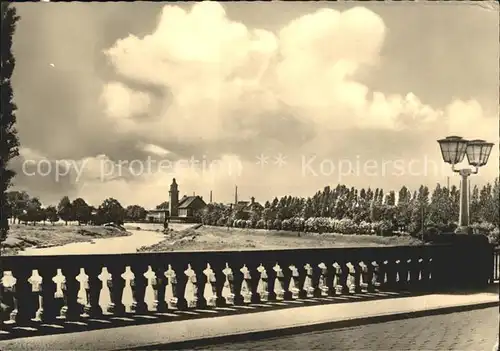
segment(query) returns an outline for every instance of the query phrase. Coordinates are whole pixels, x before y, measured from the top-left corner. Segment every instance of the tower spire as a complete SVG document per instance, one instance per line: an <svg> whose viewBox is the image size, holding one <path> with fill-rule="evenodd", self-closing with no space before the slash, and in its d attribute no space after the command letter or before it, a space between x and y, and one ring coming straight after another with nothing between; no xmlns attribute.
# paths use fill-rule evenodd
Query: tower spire
<svg viewBox="0 0 500 351"><path fill-rule="evenodd" d="M238 187L236 184L235 189L235 204L239 203L238 202Z"/></svg>

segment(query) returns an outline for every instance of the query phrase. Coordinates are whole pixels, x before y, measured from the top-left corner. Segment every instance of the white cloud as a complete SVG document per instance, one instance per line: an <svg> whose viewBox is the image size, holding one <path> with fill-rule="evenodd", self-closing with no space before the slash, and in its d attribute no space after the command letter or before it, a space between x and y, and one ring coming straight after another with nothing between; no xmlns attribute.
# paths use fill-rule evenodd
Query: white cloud
<svg viewBox="0 0 500 351"><path fill-rule="evenodd" d="M170 151L163 148L157 145L151 144L145 144L143 145L139 145L139 146L143 151L159 156L165 156L171 153Z"/></svg>
<svg viewBox="0 0 500 351"><path fill-rule="evenodd" d="M146 93L132 90L122 83L116 82L110 82L103 87L102 97L105 104L105 110L108 116L115 118L124 119L147 111L151 101L150 97Z"/></svg>
<svg viewBox="0 0 500 351"><path fill-rule="evenodd" d="M269 114L278 115L283 105L291 107L296 118L317 127L318 132L356 127L399 130L408 129L428 129L441 119L443 112L423 103L412 93L388 96L380 92L372 91L366 86L356 81L355 76L361 67L377 66L381 59L380 54L387 31L384 22L376 13L359 6L343 12L326 8L295 19L276 33L260 29L251 29L228 18L222 5L215 2L202 2L193 5L189 12L170 4L164 7L155 30L142 38L131 35L117 42L105 53L120 75L143 83L164 86L171 94L171 99L156 119L137 121L134 131L153 140L181 137L186 141L209 140L235 140L257 136L263 126L262 119Z"/></svg>

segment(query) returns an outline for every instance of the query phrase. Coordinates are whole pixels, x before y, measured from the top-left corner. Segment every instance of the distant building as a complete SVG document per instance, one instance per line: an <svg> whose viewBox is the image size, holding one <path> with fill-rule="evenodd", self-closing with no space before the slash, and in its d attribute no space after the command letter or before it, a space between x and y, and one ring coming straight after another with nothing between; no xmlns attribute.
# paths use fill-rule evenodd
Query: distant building
<svg viewBox="0 0 500 351"><path fill-rule="evenodd" d="M206 204L202 198L203 197L197 196L185 196L180 200L178 208L179 212L179 217L192 217L195 215L196 211L202 210L206 205Z"/></svg>
<svg viewBox="0 0 500 351"><path fill-rule="evenodd" d="M250 212L262 210L264 208L260 203L256 202L254 196L253 198L252 196L250 201L238 201L235 205L234 203L233 209L234 209L238 211Z"/></svg>
<svg viewBox="0 0 500 351"><path fill-rule="evenodd" d="M177 220L185 222L190 222L195 221L196 212L201 210L207 206L202 197L194 195L192 196L184 196L179 201L179 196L178 185L176 182L175 178L174 178L169 191L170 198L169 205L169 212L168 216L170 220L176 221Z"/></svg>
<svg viewBox="0 0 500 351"><path fill-rule="evenodd" d="M168 216L169 212L167 209L155 209L147 212L147 214L146 218L148 222L163 223Z"/></svg>
<svg viewBox="0 0 500 351"><path fill-rule="evenodd" d="M170 187L169 196L169 213L170 217L177 217L178 215L179 194L178 187L178 186L174 177L173 181Z"/></svg>

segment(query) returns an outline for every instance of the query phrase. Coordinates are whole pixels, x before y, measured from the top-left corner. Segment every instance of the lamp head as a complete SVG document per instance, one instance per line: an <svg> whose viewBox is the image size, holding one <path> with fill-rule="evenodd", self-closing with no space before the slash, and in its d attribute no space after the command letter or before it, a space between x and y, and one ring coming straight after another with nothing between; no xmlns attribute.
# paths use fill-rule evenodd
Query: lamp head
<svg viewBox="0 0 500 351"><path fill-rule="evenodd" d="M484 166L487 163L494 144L483 140L477 139L476 140L472 140L468 142L467 146L466 151L468 162L471 166L478 167Z"/></svg>
<svg viewBox="0 0 500 351"><path fill-rule="evenodd" d="M454 165L462 162L465 156L468 143L469 142L461 137L455 136L450 136L443 139L438 140L444 162Z"/></svg>

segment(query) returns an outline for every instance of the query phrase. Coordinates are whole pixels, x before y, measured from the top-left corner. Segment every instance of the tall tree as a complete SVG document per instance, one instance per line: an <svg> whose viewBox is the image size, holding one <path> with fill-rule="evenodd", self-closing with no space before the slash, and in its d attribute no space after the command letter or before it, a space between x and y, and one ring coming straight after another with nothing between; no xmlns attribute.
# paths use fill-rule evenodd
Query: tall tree
<svg viewBox="0 0 500 351"><path fill-rule="evenodd" d="M68 196L64 196L60 201L58 205L57 210L58 215L65 223L67 225L69 221L73 219L73 212L71 202Z"/></svg>
<svg viewBox="0 0 500 351"><path fill-rule="evenodd" d="M53 206L48 206L45 210L45 215L46 213L47 220L53 224L59 220L59 217L57 213L57 209Z"/></svg>
<svg viewBox="0 0 500 351"><path fill-rule="evenodd" d="M72 212L72 216L78 223L78 225L81 225L81 223L87 223L90 221L91 217L91 210L90 206L86 203L84 199L80 198L76 198L72 203L71 206Z"/></svg>
<svg viewBox="0 0 500 351"><path fill-rule="evenodd" d="M145 219L147 215L147 211L142 207L138 205L131 205L126 208L126 220L134 222L141 221ZM168 209L168 204L167 202L167 207L157 207L157 209ZM212 207L216 208L218 204L208 204Z"/></svg>
<svg viewBox="0 0 500 351"><path fill-rule="evenodd" d="M38 220L43 220L42 215L42 205L39 199L35 197L30 199L27 206L26 215L26 220L33 223L34 225Z"/></svg>
<svg viewBox="0 0 500 351"><path fill-rule="evenodd" d="M7 198L9 209L8 215L12 217L14 223L16 219L17 219L27 210L27 206L30 198L28 194L24 191L11 191L7 193Z"/></svg>
<svg viewBox="0 0 500 351"><path fill-rule="evenodd" d="M385 204L389 206L394 206L396 202L395 192L391 190L386 196L385 200Z"/></svg>
<svg viewBox="0 0 500 351"><path fill-rule="evenodd" d="M481 218L481 207L479 189L477 185L474 185L471 196L470 201L470 205L469 209L470 213L469 217L470 219L470 223L476 223L480 222Z"/></svg>
<svg viewBox="0 0 500 351"><path fill-rule="evenodd" d="M13 101L13 91L11 83L12 74L15 66L15 61L12 50L13 37L19 17L16 13L16 9L10 2L1 2L1 50L0 67L1 71L0 90L1 94L0 109L0 184L1 191L0 198L0 213L8 215L9 211L7 196L7 191L15 174L15 172L8 168L8 162L13 158L18 156L18 150L19 142L15 127L16 119L15 112L17 108ZM8 216L2 215L0 218L0 243L6 239L9 228Z"/></svg>
<svg viewBox="0 0 500 351"><path fill-rule="evenodd" d="M111 222L120 225L124 223L125 214L125 210L120 203L116 199L112 198L108 198L103 202L99 208L99 212L103 219L107 222Z"/></svg>

